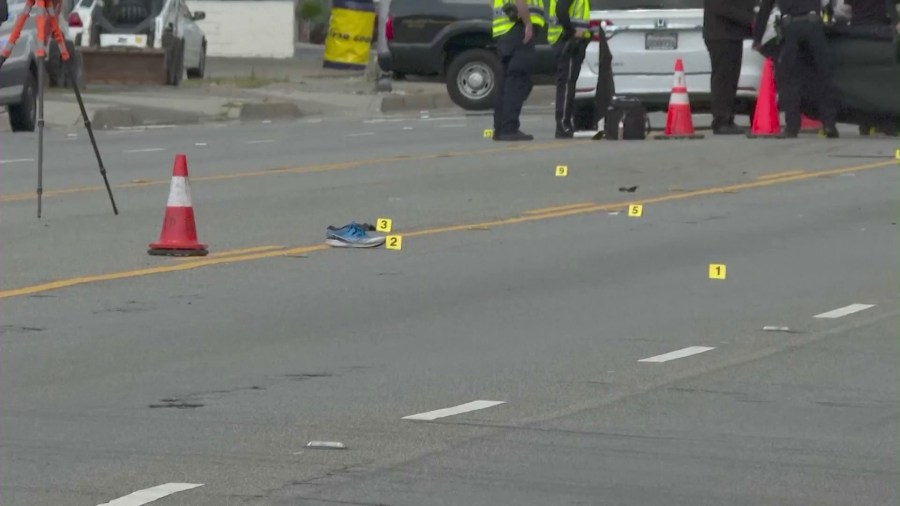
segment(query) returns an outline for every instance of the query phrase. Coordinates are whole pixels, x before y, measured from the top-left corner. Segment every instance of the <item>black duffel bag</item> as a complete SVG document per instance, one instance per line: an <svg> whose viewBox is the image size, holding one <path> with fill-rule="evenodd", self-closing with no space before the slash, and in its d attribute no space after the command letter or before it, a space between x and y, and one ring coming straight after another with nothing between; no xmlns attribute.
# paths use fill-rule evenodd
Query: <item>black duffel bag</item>
<svg viewBox="0 0 900 506"><path fill-rule="evenodd" d="M609 140L645 140L650 131L650 124L647 112L640 100L632 97L616 96L609 107L605 120L605 138Z"/></svg>

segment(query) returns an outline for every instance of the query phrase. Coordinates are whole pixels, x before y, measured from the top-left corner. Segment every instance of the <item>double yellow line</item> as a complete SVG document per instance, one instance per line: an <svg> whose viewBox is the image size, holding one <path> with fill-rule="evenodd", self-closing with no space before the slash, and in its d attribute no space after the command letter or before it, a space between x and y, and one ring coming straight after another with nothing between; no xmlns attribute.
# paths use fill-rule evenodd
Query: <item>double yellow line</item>
<svg viewBox="0 0 900 506"><path fill-rule="evenodd" d="M791 171L760 177L755 181L691 191L665 194L660 196L603 204L591 202L585 202L527 211L516 217L477 223L462 224L404 232L405 237L423 236L475 229L488 229L496 227L603 211L622 210L632 203L645 205L740 191L851 172L859 172L897 165L896 160L875 163L820 171ZM35 285L0 291L0 299L23 296L80 285L169 273L219 265L310 253L330 249L324 244L285 248L280 246L261 246L236 250L198 259L188 259L175 263L155 267L96 275L76 277Z"/></svg>

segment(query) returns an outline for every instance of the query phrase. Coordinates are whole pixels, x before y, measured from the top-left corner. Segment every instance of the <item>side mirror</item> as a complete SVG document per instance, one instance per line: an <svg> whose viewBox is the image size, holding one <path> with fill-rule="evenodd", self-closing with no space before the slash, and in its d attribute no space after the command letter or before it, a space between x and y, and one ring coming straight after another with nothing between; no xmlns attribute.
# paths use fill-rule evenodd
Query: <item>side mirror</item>
<svg viewBox="0 0 900 506"><path fill-rule="evenodd" d="M198 11L193 13L192 18L194 21L198 21L202 20L206 18L205 12L201 11Z"/></svg>

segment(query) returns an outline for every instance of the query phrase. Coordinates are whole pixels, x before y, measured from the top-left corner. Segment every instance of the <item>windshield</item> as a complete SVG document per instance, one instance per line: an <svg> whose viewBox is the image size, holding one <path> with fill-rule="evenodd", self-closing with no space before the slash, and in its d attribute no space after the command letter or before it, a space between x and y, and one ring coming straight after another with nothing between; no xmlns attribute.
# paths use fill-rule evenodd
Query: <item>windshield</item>
<svg viewBox="0 0 900 506"><path fill-rule="evenodd" d="M590 0L591 10L624 10L647 9L703 9L703 0Z"/></svg>

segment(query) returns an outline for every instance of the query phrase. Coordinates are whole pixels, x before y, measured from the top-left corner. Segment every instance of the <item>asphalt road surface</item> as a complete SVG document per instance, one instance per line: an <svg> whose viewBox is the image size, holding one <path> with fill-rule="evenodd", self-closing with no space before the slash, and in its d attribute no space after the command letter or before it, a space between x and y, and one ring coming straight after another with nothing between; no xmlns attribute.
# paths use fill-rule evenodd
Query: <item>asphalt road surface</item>
<svg viewBox="0 0 900 506"><path fill-rule="evenodd" d="M534 143L509 145L482 139L489 117L423 117L163 128L97 134L121 215L113 216L87 138L48 133L42 220L36 219L34 135L5 135L0 156L0 428L0 504L17 505L127 506L332 505L889 505L898 503L898 170L896 138L856 136L851 128L835 142L809 135L790 141L708 137L703 140L626 142L554 141L550 116L530 115L524 127L539 137ZM192 259L151 258L145 250L161 231L174 154L187 153L198 231L211 255ZM403 249L335 250L323 245L325 226L390 218ZM566 177L555 176L557 164L569 167Z"/></svg>

